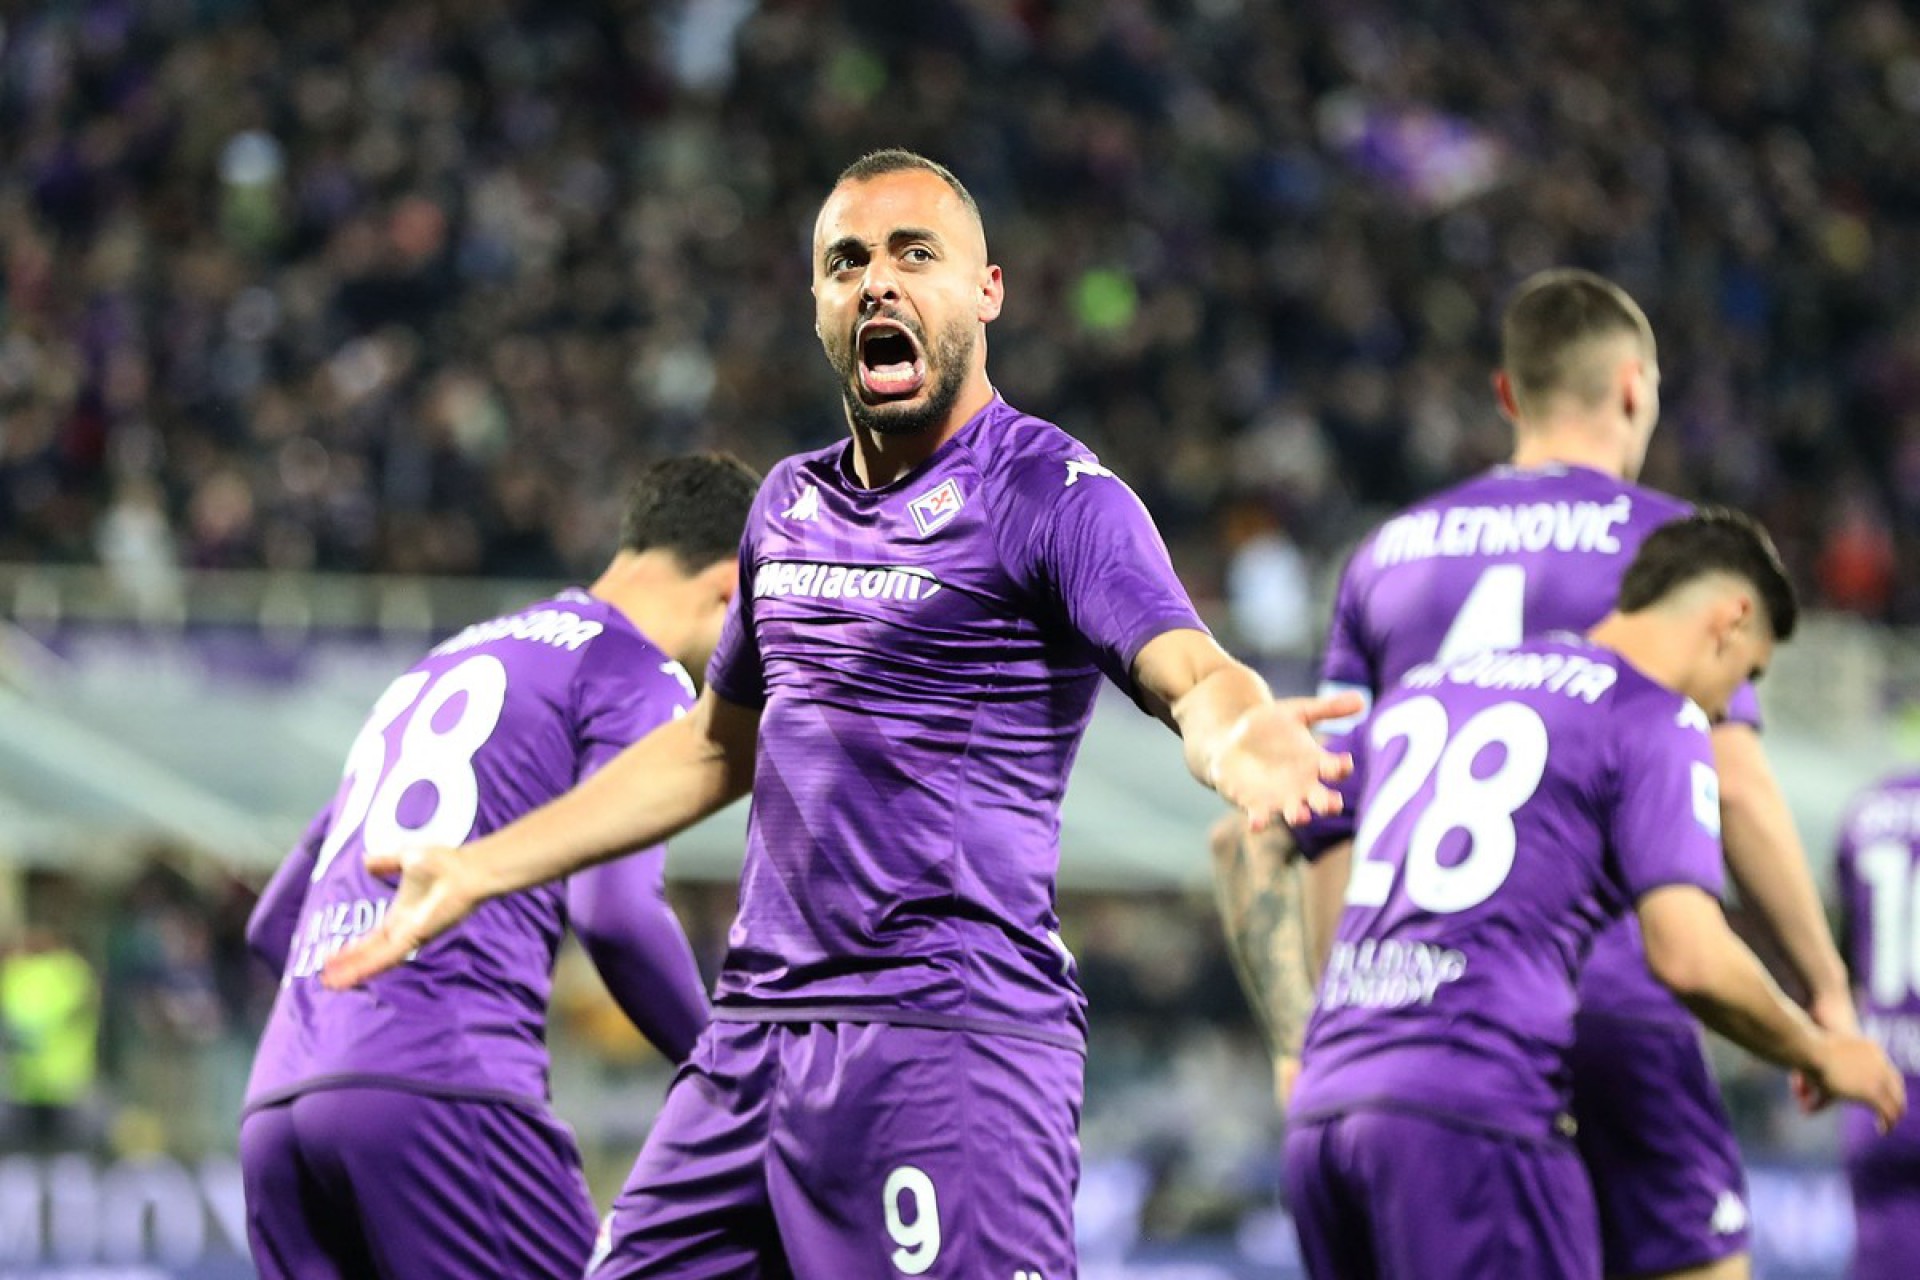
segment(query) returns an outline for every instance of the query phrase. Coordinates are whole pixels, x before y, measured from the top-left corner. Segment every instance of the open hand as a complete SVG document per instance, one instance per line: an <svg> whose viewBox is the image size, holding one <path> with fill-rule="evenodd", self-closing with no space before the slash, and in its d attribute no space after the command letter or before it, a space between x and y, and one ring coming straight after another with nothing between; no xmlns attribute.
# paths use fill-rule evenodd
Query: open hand
<svg viewBox="0 0 1920 1280"><path fill-rule="evenodd" d="M323 968L322 981L328 988L338 990L353 987L408 960L419 948L465 919L482 899L462 882L459 850L445 847L428 847L395 854L368 854L364 863L372 874L385 878L400 875L399 886L380 925L331 957Z"/></svg>
<svg viewBox="0 0 1920 1280"><path fill-rule="evenodd" d="M1315 739L1311 725L1358 714L1365 706L1358 694L1345 693L1326 697L1281 699L1246 712L1229 730L1211 765L1209 780L1222 797L1246 814L1249 829L1259 833L1277 821L1298 824L1317 814L1338 814L1343 806L1340 794L1329 785L1345 779L1352 771L1352 757L1344 752L1329 752Z"/></svg>

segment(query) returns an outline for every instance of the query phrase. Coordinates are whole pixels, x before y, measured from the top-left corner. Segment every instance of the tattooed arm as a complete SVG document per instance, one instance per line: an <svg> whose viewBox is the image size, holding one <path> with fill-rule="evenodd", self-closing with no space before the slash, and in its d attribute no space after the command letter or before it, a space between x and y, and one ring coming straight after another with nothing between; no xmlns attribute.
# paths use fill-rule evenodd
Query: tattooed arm
<svg viewBox="0 0 1920 1280"><path fill-rule="evenodd" d="M1291 832L1281 825L1257 834L1248 831L1244 817L1234 813L1217 822L1211 834L1216 894L1234 967L1275 1062L1276 1094L1283 1108L1298 1064L1305 1027L1314 1000L1302 897L1302 871Z"/></svg>

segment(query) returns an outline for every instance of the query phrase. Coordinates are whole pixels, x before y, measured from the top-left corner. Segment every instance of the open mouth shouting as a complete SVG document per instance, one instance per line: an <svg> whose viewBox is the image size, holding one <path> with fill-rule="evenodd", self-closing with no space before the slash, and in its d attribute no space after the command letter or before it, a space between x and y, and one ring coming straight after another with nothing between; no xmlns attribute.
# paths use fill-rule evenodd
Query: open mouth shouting
<svg viewBox="0 0 1920 1280"><path fill-rule="evenodd" d="M865 398L871 401L905 400L914 396L925 386L927 369L921 342L912 330L900 321L884 317L875 317L862 323L855 332L857 378Z"/></svg>

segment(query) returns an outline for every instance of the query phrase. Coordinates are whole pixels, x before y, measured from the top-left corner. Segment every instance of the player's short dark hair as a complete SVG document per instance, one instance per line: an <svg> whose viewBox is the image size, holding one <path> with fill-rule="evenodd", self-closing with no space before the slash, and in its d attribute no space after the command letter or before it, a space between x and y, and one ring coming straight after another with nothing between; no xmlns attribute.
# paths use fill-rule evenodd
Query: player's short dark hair
<svg viewBox="0 0 1920 1280"><path fill-rule="evenodd" d="M980 220L980 210L969 190L951 170L936 161L914 152L898 148L888 148L866 153L843 170L836 181L836 186L849 182L861 182L889 174L917 170L931 173L943 180L960 199L976 220Z"/></svg>
<svg viewBox="0 0 1920 1280"><path fill-rule="evenodd" d="M1640 306L1619 286L1595 273L1577 269L1556 269L1537 273L1524 281L1506 306L1501 326L1502 362L1517 401L1526 409L1552 393L1568 392L1590 402L1605 394L1605 383L1596 381L1594 367L1579 358L1589 342L1622 334L1638 336L1651 352L1655 345L1651 328Z"/></svg>
<svg viewBox="0 0 1920 1280"><path fill-rule="evenodd" d="M672 457L648 466L630 489L622 521L620 545L623 550L638 552L661 548L673 553L686 571L695 572L736 555L761 476L732 455L712 453Z"/></svg>
<svg viewBox="0 0 1920 1280"><path fill-rule="evenodd" d="M1704 507L1687 517L1660 526L1645 540L1622 580L1617 607L1621 613L1633 613L1649 607L1691 582L1716 572L1744 578L1756 590L1776 641L1789 640L1797 625L1798 607L1796 595L1780 556L1762 524L1743 513L1725 507Z"/></svg>

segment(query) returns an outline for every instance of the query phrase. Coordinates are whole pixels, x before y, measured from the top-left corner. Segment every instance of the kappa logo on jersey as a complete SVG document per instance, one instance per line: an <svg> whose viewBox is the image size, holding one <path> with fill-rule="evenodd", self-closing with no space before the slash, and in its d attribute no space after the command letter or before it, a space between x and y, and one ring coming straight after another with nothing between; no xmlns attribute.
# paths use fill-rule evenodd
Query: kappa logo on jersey
<svg viewBox="0 0 1920 1280"><path fill-rule="evenodd" d="M1747 1210L1740 1196L1731 1190L1720 1193L1709 1225L1714 1233L1723 1236L1736 1234L1747 1228L1749 1219Z"/></svg>
<svg viewBox="0 0 1920 1280"><path fill-rule="evenodd" d="M1711 733L1711 723L1706 711L1689 698L1684 700L1681 708L1676 717L1675 723L1682 727L1693 728L1703 733Z"/></svg>
<svg viewBox="0 0 1920 1280"><path fill-rule="evenodd" d="M964 502L964 496L955 479L949 477L933 489L909 501L909 510L921 535L927 536L949 523L958 513Z"/></svg>
<svg viewBox="0 0 1920 1280"><path fill-rule="evenodd" d="M1692 799L1694 815L1699 824L1717 838L1721 833L1721 812L1717 772L1710 763L1695 761L1692 766Z"/></svg>
<svg viewBox="0 0 1920 1280"><path fill-rule="evenodd" d="M1078 460L1068 460L1066 464L1067 472L1064 487L1073 487L1081 477L1098 477L1115 478L1115 473L1102 465L1094 458Z"/></svg>
<svg viewBox="0 0 1920 1280"><path fill-rule="evenodd" d="M681 663L673 659L669 659L661 664L660 671L675 680L689 698L697 698L698 691L690 675Z"/></svg>
<svg viewBox="0 0 1920 1280"><path fill-rule="evenodd" d="M803 489L798 498L787 508L780 513L785 518L797 521L808 522L816 520L819 512L819 495L816 487L808 483Z"/></svg>

